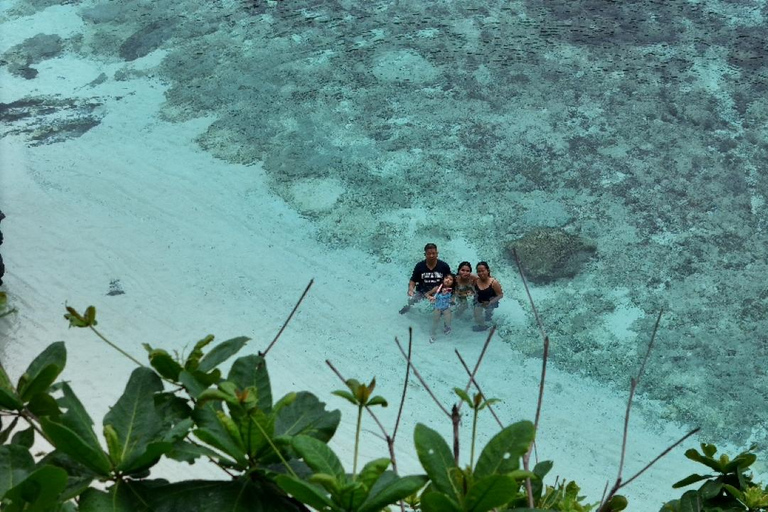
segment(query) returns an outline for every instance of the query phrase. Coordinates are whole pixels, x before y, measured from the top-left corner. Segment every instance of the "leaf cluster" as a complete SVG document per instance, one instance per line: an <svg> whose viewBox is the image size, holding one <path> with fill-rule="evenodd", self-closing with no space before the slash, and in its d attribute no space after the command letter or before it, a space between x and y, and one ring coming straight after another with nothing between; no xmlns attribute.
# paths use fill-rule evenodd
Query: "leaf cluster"
<svg viewBox="0 0 768 512"><path fill-rule="evenodd" d="M695 473L673 484L673 488L680 488L701 482L698 489L686 491L680 498L665 504L660 511L686 512L690 511L713 512L768 511L768 487L754 482L748 470L755 462L757 458L754 446L731 459L726 453L715 458L718 448L713 444L701 443L701 452L695 449L690 449L685 452L686 457L709 468L710 473L704 474Z"/></svg>

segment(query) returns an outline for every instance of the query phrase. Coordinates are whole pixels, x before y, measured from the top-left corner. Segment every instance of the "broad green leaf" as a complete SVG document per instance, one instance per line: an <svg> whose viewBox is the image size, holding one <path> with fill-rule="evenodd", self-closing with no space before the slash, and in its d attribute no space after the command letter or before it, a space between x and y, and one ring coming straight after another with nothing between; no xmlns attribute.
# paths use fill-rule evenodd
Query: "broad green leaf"
<svg viewBox="0 0 768 512"><path fill-rule="evenodd" d="M713 444L701 443L701 447L703 452L705 456L709 457L713 457L714 455L717 451L717 447Z"/></svg>
<svg viewBox="0 0 768 512"><path fill-rule="evenodd" d="M17 432L13 435L12 440L12 444L20 446L31 449L34 443L35 431L33 427L28 428Z"/></svg>
<svg viewBox="0 0 768 512"><path fill-rule="evenodd" d="M688 458L695 461L703 464L707 466L716 471L720 472L722 468L720 463L709 457L702 456L696 449L689 449L683 454Z"/></svg>
<svg viewBox="0 0 768 512"><path fill-rule="evenodd" d="M733 472L738 468L745 469L751 466L757 460L757 456L752 453L742 453L737 456L725 466L724 473L729 473Z"/></svg>
<svg viewBox="0 0 768 512"><path fill-rule="evenodd" d="M383 509L388 505L393 504L413 494L426 485L428 481L428 477L421 475L412 475L397 479L382 489L376 494L371 493L358 512L377 512Z"/></svg>
<svg viewBox="0 0 768 512"><path fill-rule="evenodd" d="M306 507L299 507L295 502L291 502L272 482L261 484L257 482L250 482L246 479L235 481L186 481L154 488L150 504L153 512L293 512L306 511Z"/></svg>
<svg viewBox="0 0 768 512"><path fill-rule="evenodd" d="M281 489L301 502L317 510L339 510L327 496L325 491L317 487L292 476L285 475L277 476L277 483Z"/></svg>
<svg viewBox="0 0 768 512"><path fill-rule="evenodd" d="M218 344L206 355L199 362L198 370L206 373L212 370L238 352L250 339L246 337L237 337Z"/></svg>
<svg viewBox="0 0 768 512"><path fill-rule="evenodd" d="M476 480L470 488L464 500L464 507L466 512L485 512L509 502L515 497L519 488L519 483L514 480L510 475L504 475L492 474Z"/></svg>
<svg viewBox="0 0 768 512"><path fill-rule="evenodd" d="M43 466L29 474L24 480L5 493L4 501L6 501L6 506L2 509L10 512L17 511L41 512L54 509L62 492L67 484L67 472L63 469L51 466Z"/></svg>
<svg viewBox="0 0 768 512"><path fill-rule="evenodd" d="M702 498L706 500L710 500L714 498L720 494L723 485L722 482L711 480L706 482L700 487L698 491Z"/></svg>
<svg viewBox="0 0 768 512"><path fill-rule="evenodd" d="M102 476L108 476L111 471L111 465L109 460L99 446L94 446L84 439L75 431L61 423L55 422L46 418L40 418L42 429L57 449L73 458L73 459Z"/></svg>
<svg viewBox="0 0 768 512"><path fill-rule="evenodd" d="M190 418L192 413L192 408L188 405L188 401L170 392L160 393L154 395L155 410L162 420L166 428L171 428L186 419Z"/></svg>
<svg viewBox="0 0 768 512"><path fill-rule="evenodd" d="M60 415L61 411L57 402L49 393L36 393L26 406L36 417L51 416L56 417ZM59 387L61 386L55 385L53 387Z"/></svg>
<svg viewBox="0 0 768 512"><path fill-rule="evenodd" d="M234 362L227 377L227 381L235 383L239 389L243 390L253 386L257 391L258 407L266 413L271 412L273 405L273 400L270 381L266 362L262 356L251 355L237 358Z"/></svg>
<svg viewBox="0 0 768 512"><path fill-rule="evenodd" d="M210 383L207 382L208 378L205 378L205 374L183 370L179 375L179 380L192 398L197 399L204 391L210 387ZM202 381L200 377L203 377Z"/></svg>
<svg viewBox="0 0 768 512"><path fill-rule="evenodd" d="M21 399L13 390L0 387L0 409L7 410L13 410L15 411L20 410L24 407L24 403Z"/></svg>
<svg viewBox="0 0 768 512"><path fill-rule="evenodd" d="M160 349L153 349L145 344L145 346L150 352L148 357L150 364L161 376L178 383L180 373L183 369L179 362L177 362L167 351Z"/></svg>
<svg viewBox="0 0 768 512"><path fill-rule="evenodd" d="M421 512L462 512L462 510L456 501L445 494L438 492L430 492L422 495L421 500Z"/></svg>
<svg viewBox="0 0 768 512"><path fill-rule="evenodd" d="M354 481L350 481L342 484L337 495L332 495L332 499L344 510L355 511L360 507L365 500L368 494L368 490L364 487L362 483Z"/></svg>
<svg viewBox="0 0 768 512"><path fill-rule="evenodd" d="M519 468L519 460L527 451L535 436L535 431L533 423L526 421L521 421L508 426L493 437L482 450L474 470L474 475L476 479L495 474L500 475L508 473Z"/></svg>
<svg viewBox="0 0 768 512"><path fill-rule="evenodd" d="M192 464L198 457L208 457L215 458L220 457L219 453L204 446L191 443L187 441L177 441L171 450L165 454L166 457L180 462L186 462Z"/></svg>
<svg viewBox="0 0 768 512"><path fill-rule="evenodd" d="M420 423L414 428L414 441L419 460L436 489L454 499L458 499L458 492L453 486L450 476L450 470L457 467L451 451L448 445L439 433Z"/></svg>
<svg viewBox="0 0 768 512"><path fill-rule="evenodd" d="M614 512L619 512L626 509L628 505L628 501L625 496L619 495L614 495L608 502L607 506L609 511Z"/></svg>
<svg viewBox="0 0 768 512"><path fill-rule="evenodd" d="M9 376L1 364L0 365L0 388L11 390L13 389L13 386Z"/></svg>
<svg viewBox="0 0 768 512"><path fill-rule="evenodd" d="M267 452L272 450L268 440L274 438L274 417L259 410L255 409L249 415L241 417L239 427L241 436L245 445L246 452L252 457L258 458Z"/></svg>
<svg viewBox="0 0 768 512"><path fill-rule="evenodd" d="M163 387L161 380L154 372L147 368L137 368L132 372L123 394L112 408L105 416L103 421L105 428L110 425L117 434L117 453L111 453L119 471L131 472L144 467L149 463L144 455L150 443L156 443L163 438L163 422L155 410L154 395L162 391ZM153 453L151 458L158 458L162 454ZM172 446L167 445L168 451Z"/></svg>
<svg viewBox="0 0 768 512"><path fill-rule="evenodd" d="M35 463L28 449L22 446L10 445L0 446L0 499L10 489L17 485L26 478L34 469Z"/></svg>
<svg viewBox="0 0 768 512"><path fill-rule="evenodd" d="M66 360L67 356L64 342L55 342L50 345L34 359L20 379L17 387L19 395L24 402L29 401L35 394L47 391L64 368L66 364Z"/></svg>
<svg viewBox="0 0 768 512"><path fill-rule="evenodd" d="M693 474L673 484L671 488L679 488L710 478L710 476L706 475Z"/></svg>
<svg viewBox="0 0 768 512"><path fill-rule="evenodd" d="M68 476L67 485L60 498L63 501L79 496L82 492L90 486L91 482L99 476L94 472L59 450L55 450L41 459L38 463L38 467L42 465L54 466L65 470Z"/></svg>
<svg viewBox="0 0 768 512"><path fill-rule="evenodd" d="M341 418L341 414L339 410L328 412L325 408L325 403L321 402L311 393L302 391L296 394L296 399L278 411L275 426L275 436L284 436L307 435L325 442L331 439L337 428Z"/></svg>
<svg viewBox="0 0 768 512"><path fill-rule="evenodd" d="M137 485L132 486L135 488L129 488L130 484L119 481L105 491L98 490L94 488L87 489L81 496L79 504L79 512L142 512L151 510L141 502L146 501L141 499L139 490Z"/></svg>
<svg viewBox="0 0 768 512"><path fill-rule="evenodd" d="M323 473L331 475L337 478L340 483L346 481L346 476L342 465L335 453L323 442L315 438L303 435L299 435L294 438L292 444L295 450L310 468L316 473Z"/></svg>
<svg viewBox="0 0 768 512"><path fill-rule="evenodd" d="M386 458L381 458L370 461L366 464L358 474L355 480L361 482L369 491L379 478L386 470L389 466L390 460Z"/></svg>
<svg viewBox="0 0 768 512"><path fill-rule="evenodd" d="M702 500L697 491L686 491L680 499L680 512L701 512L705 511Z"/></svg>
<svg viewBox="0 0 768 512"><path fill-rule="evenodd" d="M211 402L197 408L193 412L193 419L198 428L192 432L202 441L232 457L237 463L243 466L247 465L246 453L242 441L239 437L233 437L229 429L222 421L217 411Z"/></svg>

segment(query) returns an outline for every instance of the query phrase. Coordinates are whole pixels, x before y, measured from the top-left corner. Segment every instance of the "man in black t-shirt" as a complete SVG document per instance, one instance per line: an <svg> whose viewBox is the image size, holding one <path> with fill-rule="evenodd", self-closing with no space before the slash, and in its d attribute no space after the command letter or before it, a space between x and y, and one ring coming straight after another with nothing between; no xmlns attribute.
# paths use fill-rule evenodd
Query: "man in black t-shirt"
<svg viewBox="0 0 768 512"><path fill-rule="evenodd" d="M427 243L424 248L425 260L418 263L415 266L408 285L408 293L409 299L407 305L400 309L399 313L403 314L407 312L413 304L424 298L426 293L435 287L442 283L443 277L451 273L450 266L445 262L438 259L438 251L437 246L433 243Z"/></svg>

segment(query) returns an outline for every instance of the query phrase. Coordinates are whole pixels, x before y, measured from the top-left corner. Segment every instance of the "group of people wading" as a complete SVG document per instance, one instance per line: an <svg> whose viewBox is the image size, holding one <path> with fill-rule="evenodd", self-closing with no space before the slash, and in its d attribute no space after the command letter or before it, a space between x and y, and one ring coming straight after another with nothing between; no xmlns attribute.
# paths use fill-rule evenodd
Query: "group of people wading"
<svg viewBox="0 0 768 512"><path fill-rule="evenodd" d="M415 265L408 286L408 303L400 310L400 314L404 314L416 303L425 298L433 303L433 318L430 338L430 342L434 342L442 319L444 334L449 335L452 329L451 324L453 317L459 318L472 305L475 325L471 328L475 331L484 331L489 328L493 313L503 295L502 287L498 280L492 277L489 265L484 261L477 263L473 274L471 265L468 261L460 262L456 276L452 273L449 265L438 258L438 249L434 243L428 243L424 248L425 259Z"/></svg>

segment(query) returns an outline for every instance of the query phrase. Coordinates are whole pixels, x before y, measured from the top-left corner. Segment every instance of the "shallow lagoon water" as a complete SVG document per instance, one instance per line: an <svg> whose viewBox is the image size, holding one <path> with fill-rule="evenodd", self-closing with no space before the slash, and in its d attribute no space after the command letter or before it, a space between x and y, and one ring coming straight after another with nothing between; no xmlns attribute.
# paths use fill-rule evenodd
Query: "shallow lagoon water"
<svg viewBox="0 0 768 512"><path fill-rule="evenodd" d="M30 145L30 152L87 143L90 136L109 146L107 130L119 125L120 95L138 81L156 82L164 100L147 124L175 125L209 156L258 175L258 185L295 216L319 248L339 255L335 271L344 271L350 249L370 268L370 295L387 297L392 316L376 320L397 333L404 319L396 317L409 271L426 242L436 242L452 267L463 259L490 261L507 294L497 316L501 340L523 357L538 358L542 347L508 250L509 245L538 227L557 228L593 243L596 252L571 276L533 284L537 305L553 342L552 361L559 370L588 378L620 393L637 368L659 309L666 311L642 389L648 414L658 422L701 426L703 438L729 441L741 447L766 441L768 381L765 368L766 256L765 213L768 102L765 98L767 55L764 37L766 8L758 2L486 2L479 4L444 2L119 2L16 2L3 9L5 137ZM69 190L97 202L86 186L73 191L71 177L41 157L29 158L33 182L53 194ZM226 263L253 267L270 249L256 245L249 256ZM184 179L192 183L212 178L205 166L191 163ZM63 79L51 75L60 60L73 58L89 64L68 67ZM300 271L287 272L287 278L324 272L311 258ZM242 204L264 197L238 181ZM146 193L146 201L163 212L164 195ZM426 326L426 316L417 310L404 321ZM220 208L228 199L212 197L206 207ZM238 296L236 278L220 284ZM238 242L222 235L218 249ZM259 222L246 208L242 222ZM57 19L56 25L28 23ZM114 138L115 155L124 140ZM366 313L352 311L353 323ZM218 271L200 268L208 277Z"/></svg>

